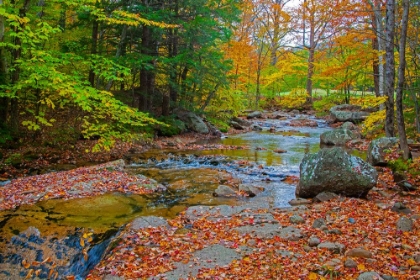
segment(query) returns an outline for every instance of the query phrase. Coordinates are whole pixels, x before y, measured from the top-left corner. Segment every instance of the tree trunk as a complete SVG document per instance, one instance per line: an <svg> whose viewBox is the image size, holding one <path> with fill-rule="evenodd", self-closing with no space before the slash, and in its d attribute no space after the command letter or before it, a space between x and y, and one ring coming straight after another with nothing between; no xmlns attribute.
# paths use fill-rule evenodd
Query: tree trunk
<svg viewBox="0 0 420 280"><path fill-rule="evenodd" d="M148 87L148 71L143 65L140 71L140 87L139 92L140 90L139 103L139 110L144 111L148 110L147 109L148 91L147 93ZM149 51L148 51L150 36L150 29L148 26L144 25L142 29L141 53L141 54L146 55L148 55Z"/></svg>
<svg viewBox="0 0 420 280"><path fill-rule="evenodd" d="M409 8L409 0L403 0L403 13L401 23L401 33L399 45L399 57L398 80L398 84L396 98L396 104L397 122L400 145L400 149L402 150L404 160L409 159L410 153L407 142L406 132L405 127L403 109L403 92L405 81L405 72L406 62L405 51L407 35L408 24Z"/></svg>
<svg viewBox="0 0 420 280"><path fill-rule="evenodd" d="M170 75L169 80L170 78L169 89L169 94L170 102L166 103L170 107L172 102L172 106L176 106L178 101L177 78L177 72L178 64L173 62L172 63L169 75ZM169 57L172 58L176 57L178 54L178 29L176 28L169 31L170 35L169 46ZM178 18L179 14L179 5L178 0L175 0L175 4L174 9L175 18ZM163 112L164 111L169 111L170 108L164 108Z"/></svg>
<svg viewBox="0 0 420 280"><path fill-rule="evenodd" d="M395 79L395 70L394 47L395 25L395 0L388 0L386 6L386 42L385 46L386 56L385 79L385 92L388 98L385 104L386 108L385 133L387 137L394 137L394 101Z"/></svg>
<svg viewBox="0 0 420 280"><path fill-rule="evenodd" d="M313 79L314 68L315 54L315 50L316 46L315 41L315 29L314 16L312 13L310 16L310 28L309 41L310 39L309 46L308 69L307 74L306 91L308 95L307 100L307 104L312 105L312 101Z"/></svg>
<svg viewBox="0 0 420 280"><path fill-rule="evenodd" d="M91 38L92 36L91 54L96 54L97 52L98 41L99 29L99 23L95 17L92 28L92 33ZM95 74L92 68L89 72L89 77L88 79L92 87L96 86L95 85Z"/></svg>
<svg viewBox="0 0 420 280"><path fill-rule="evenodd" d="M20 78L20 73L21 69L18 61L21 59L22 51L22 41L20 36L16 36L14 40L14 44L17 48L12 51L12 64L14 69L11 76L11 84L17 84ZM17 135L19 130L19 93L18 89L15 94L15 97L10 99L10 124L9 126L11 130L12 134ZM29 8L30 0L26 0L23 6L19 10L19 17L24 18ZM17 27L14 28L14 32L17 34L21 32L24 28L24 24L22 22L19 28Z"/></svg>
<svg viewBox="0 0 420 280"><path fill-rule="evenodd" d="M118 44L115 57L117 59L125 53L126 41L128 25L124 25L122 31L120 38L120 42ZM114 81L112 80L110 80L107 84L105 88L106 92L110 90L112 86ZM116 71L114 74L117 75Z"/></svg>
<svg viewBox="0 0 420 280"><path fill-rule="evenodd" d="M8 115L8 109L9 99L6 97L1 97L0 100L0 129L4 127L6 127ZM7 80L7 65L5 57L5 49L4 47L0 47L0 85L5 85ZM3 16L0 16L0 43L4 41L5 24ZM0 6L4 5L2 0L0 0L0 1Z"/></svg>

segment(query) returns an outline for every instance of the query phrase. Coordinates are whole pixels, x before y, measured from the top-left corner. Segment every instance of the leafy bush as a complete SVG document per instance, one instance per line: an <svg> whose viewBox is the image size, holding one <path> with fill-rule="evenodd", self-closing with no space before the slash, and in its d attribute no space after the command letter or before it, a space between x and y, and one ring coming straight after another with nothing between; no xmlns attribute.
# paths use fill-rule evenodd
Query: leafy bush
<svg viewBox="0 0 420 280"><path fill-rule="evenodd" d="M383 133L385 116L386 113L385 110L379 110L381 111L374 112L369 115L362 124L362 133L369 138L374 138L378 136Z"/></svg>
<svg viewBox="0 0 420 280"><path fill-rule="evenodd" d="M221 132L225 133L228 132L229 126L230 125L226 122L222 120L216 118L210 117L208 117L209 122L218 128Z"/></svg>
<svg viewBox="0 0 420 280"><path fill-rule="evenodd" d="M185 129L185 125L182 121L178 119L173 115L172 116L164 117L163 116L158 119L161 122L167 125L159 125L158 130L158 134L161 136L170 136L177 135L184 131Z"/></svg>
<svg viewBox="0 0 420 280"><path fill-rule="evenodd" d="M4 144L8 141L12 140L12 135L11 137L10 131L5 128L0 127L0 145L3 144Z"/></svg>
<svg viewBox="0 0 420 280"><path fill-rule="evenodd" d="M314 101L313 106L314 109L318 112L329 112L330 108L332 108L332 107L343 103L343 98L341 95L335 94L330 94L332 95L325 96L319 99Z"/></svg>
<svg viewBox="0 0 420 280"><path fill-rule="evenodd" d="M308 96L305 89L299 88L294 88L289 94L279 97L278 96L275 100L277 105L283 108L290 109L297 109L302 108L304 104L305 104Z"/></svg>
<svg viewBox="0 0 420 280"><path fill-rule="evenodd" d="M357 97L352 97L350 103L354 105L358 105L365 109L368 108L373 108L377 107L382 104L386 102L387 98L388 97L384 96L377 97L373 95L367 95L369 96Z"/></svg>

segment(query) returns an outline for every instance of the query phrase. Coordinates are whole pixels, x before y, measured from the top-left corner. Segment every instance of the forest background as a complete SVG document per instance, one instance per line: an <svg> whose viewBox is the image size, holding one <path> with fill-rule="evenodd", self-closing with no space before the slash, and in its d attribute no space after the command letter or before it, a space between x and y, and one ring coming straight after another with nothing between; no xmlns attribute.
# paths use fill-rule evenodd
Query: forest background
<svg viewBox="0 0 420 280"><path fill-rule="evenodd" d="M311 108L322 116L335 104L348 103L380 108L364 122L364 134L373 138L379 135L399 136L404 157L408 158L407 137L417 141L420 134L419 108L420 26L420 0L303 0L299 1L283 0L115 0L0 0L0 144L5 148L15 148L29 144L40 147L69 147L81 139L96 139L94 150L109 149L118 140L151 139L155 135L173 135L181 132L182 128L173 113L178 108L199 113L222 131L227 131L229 120L246 109Z"/></svg>

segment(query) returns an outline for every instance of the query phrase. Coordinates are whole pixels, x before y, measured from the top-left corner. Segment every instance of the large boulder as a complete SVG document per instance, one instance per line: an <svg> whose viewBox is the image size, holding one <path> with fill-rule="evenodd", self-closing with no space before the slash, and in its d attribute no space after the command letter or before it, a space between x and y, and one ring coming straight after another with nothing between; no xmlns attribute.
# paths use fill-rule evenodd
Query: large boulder
<svg viewBox="0 0 420 280"><path fill-rule="evenodd" d="M203 134L208 134L210 131L208 127L201 117L192 112L180 110L177 110L174 112L180 120L184 122L187 128L192 131Z"/></svg>
<svg viewBox="0 0 420 280"><path fill-rule="evenodd" d="M358 157L347 154L341 147L334 147L321 150L317 153L305 155L300 165L300 181L296 190L296 196L306 198L313 197L322 192L331 192L342 195L354 197L365 197L367 194L376 184L378 176L376 169Z"/></svg>
<svg viewBox="0 0 420 280"><path fill-rule="evenodd" d="M360 134L352 130L344 128L338 128L322 133L320 136L320 143L326 145L345 145L348 141L360 138Z"/></svg>
<svg viewBox="0 0 420 280"><path fill-rule="evenodd" d="M383 137L371 141L368 148L367 155L367 162L374 166L384 166L388 163L386 159L385 160L386 151L394 146L398 143L398 138L394 137Z"/></svg>
<svg viewBox="0 0 420 280"><path fill-rule="evenodd" d="M369 114L369 112L363 111L361 107L356 105L344 104L343 104L332 107L330 110L331 115L333 122L345 122L349 121L355 123L359 123L365 120L366 118Z"/></svg>

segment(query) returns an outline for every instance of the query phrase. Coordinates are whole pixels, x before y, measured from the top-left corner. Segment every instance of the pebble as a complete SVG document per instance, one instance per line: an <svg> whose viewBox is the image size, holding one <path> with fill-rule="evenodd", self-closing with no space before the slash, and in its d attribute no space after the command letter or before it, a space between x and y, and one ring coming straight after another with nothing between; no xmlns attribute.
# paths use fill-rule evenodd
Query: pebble
<svg viewBox="0 0 420 280"><path fill-rule="evenodd" d="M357 266L357 264L353 259L349 258L347 259L346 260L344 264L345 267L350 268L356 268Z"/></svg>
<svg viewBox="0 0 420 280"><path fill-rule="evenodd" d="M315 236L313 236L309 239L308 244L311 248L312 247L318 246L321 242L319 238Z"/></svg>
<svg viewBox="0 0 420 280"><path fill-rule="evenodd" d="M397 230L399 230L405 232L410 232L413 228L413 220L410 219L410 218L403 216L402 218L401 216L397 222Z"/></svg>
<svg viewBox="0 0 420 280"><path fill-rule="evenodd" d="M302 216L296 215L292 215L289 219L292 224L300 224L305 222L304 218L300 217Z"/></svg>
<svg viewBox="0 0 420 280"><path fill-rule="evenodd" d="M351 257L368 258L372 258L373 254L369 251L362 248L353 248L355 249L350 249L350 250L346 252L346 256Z"/></svg>

